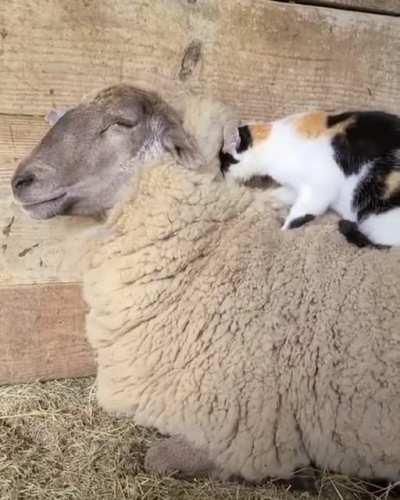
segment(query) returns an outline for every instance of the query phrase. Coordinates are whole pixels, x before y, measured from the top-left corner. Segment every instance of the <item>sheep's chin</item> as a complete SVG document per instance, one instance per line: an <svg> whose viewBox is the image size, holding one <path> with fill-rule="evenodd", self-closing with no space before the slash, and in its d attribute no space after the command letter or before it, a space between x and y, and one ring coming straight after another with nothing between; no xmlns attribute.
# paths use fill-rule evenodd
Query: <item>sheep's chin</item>
<svg viewBox="0 0 400 500"><path fill-rule="evenodd" d="M67 213L71 206L72 202L68 197L67 193L64 193L52 198L38 202L27 204L23 204L22 207L23 211L28 214L31 218L41 220L49 219L58 215L62 215Z"/></svg>

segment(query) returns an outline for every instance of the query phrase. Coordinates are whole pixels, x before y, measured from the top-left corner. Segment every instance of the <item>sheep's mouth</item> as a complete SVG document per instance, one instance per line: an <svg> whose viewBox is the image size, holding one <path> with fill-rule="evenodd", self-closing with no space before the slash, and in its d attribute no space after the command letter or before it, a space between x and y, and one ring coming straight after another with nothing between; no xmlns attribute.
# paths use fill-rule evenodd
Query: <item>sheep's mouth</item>
<svg viewBox="0 0 400 500"><path fill-rule="evenodd" d="M66 191L56 196L48 198L44 200L34 202L30 203L26 203L22 204L23 210L29 214L32 218L39 219L48 219L57 215L59 215L65 212L67 206L69 206L68 200Z"/></svg>

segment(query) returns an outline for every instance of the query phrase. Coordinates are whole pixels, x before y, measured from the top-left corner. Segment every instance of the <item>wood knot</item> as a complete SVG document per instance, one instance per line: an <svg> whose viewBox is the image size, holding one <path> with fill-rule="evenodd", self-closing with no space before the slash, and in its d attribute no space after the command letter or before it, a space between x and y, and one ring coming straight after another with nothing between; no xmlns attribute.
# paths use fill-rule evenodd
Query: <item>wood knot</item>
<svg viewBox="0 0 400 500"><path fill-rule="evenodd" d="M184 52L181 63L181 67L179 73L179 78L181 81L185 81L192 75L194 70L201 58L201 53L202 45L199 40L194 40L187 46Z"/></svg>
<svg viewBox="0 0 400 500"><path fill-rule="evenodd" d="M13 216L12 216L8 224L2 229L2 233L5 237L9 237L9 236L11 232L12 227L15 221L15 217Z"/></svg>

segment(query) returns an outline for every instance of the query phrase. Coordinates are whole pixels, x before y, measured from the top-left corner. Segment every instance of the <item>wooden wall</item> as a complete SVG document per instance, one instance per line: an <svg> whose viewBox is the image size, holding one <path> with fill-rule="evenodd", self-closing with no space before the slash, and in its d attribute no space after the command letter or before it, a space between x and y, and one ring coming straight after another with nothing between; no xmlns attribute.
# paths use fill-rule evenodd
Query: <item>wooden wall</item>
<svg viewBox="0 0 400 500"><path fill-rule="evenodd" d="M85 306L80 295L80 276L75 267L66 265L63 241L77 232L76 222L65 218L44 222L31 221L12 204L8 180L18 160L28 152L47 129L43 116L53 105L74 105L85 92L122 81L159 90L167 99L189 88L211 93L239 107L245 119L270 118L311 107L338 108L383 108L400 113L400 39L399 0L312 0L295 3L263 0L6 0L0 11L0 382L93 374L94 364L83 335ZM358 12L365 7L368 13Z"/></svg>

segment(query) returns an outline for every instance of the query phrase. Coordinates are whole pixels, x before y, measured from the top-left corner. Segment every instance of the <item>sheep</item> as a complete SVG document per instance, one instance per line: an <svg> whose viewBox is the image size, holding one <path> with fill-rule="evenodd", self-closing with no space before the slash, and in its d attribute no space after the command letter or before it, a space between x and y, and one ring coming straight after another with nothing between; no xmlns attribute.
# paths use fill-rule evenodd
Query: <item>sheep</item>
<svg viewBox="0 0 400 500"><path fill-rule="evenodd" d="M84 297L90 307L86 322L87 336L98 357L97 398L102 408L118 416L132 416L138 425L152 427L168 437L152 445L146 455L147 470L193 476L205 474L224 479L239 476L252 482L271 477L289 478L297 468L313 464L321 468L372 479L400 480L400 331L396 316L400 300L400 251L360 250L346 244L337 232L333 216L327 216L300 231L280 232L279 214L268 193L225 182L219 171L219 153L226 132L238 118L233 110L213 100L194 96L186 99L174 122L176 134L187 147L197 166L186 169L178 152L160 145L160 136L153 135L145 157L136 146L133 159L126 160L130 173L128 188L119 184L117 200L110 208L110 196L101 207L97 198L91 203L82 197L80 204L85 214L105 209L109 212L100 233L89 241L90 257L84 276ZM45 187L38 199L50 199L46 186L56 187L53 182L43 180L46 163L46 138L16 172L16 177L29 173ZM64 174L62 138L58 137L50 150L58 159L57 168ZM109 179L123 167L112 158L103 166ZM28 205L25 209L37 215L50 215ZM66 205L66 214L80 211ZM54 126L61 128L67 112ZM21 201L21 191L15 190L16 199ZM170 108L162 107L162 117Z"/></svg>

